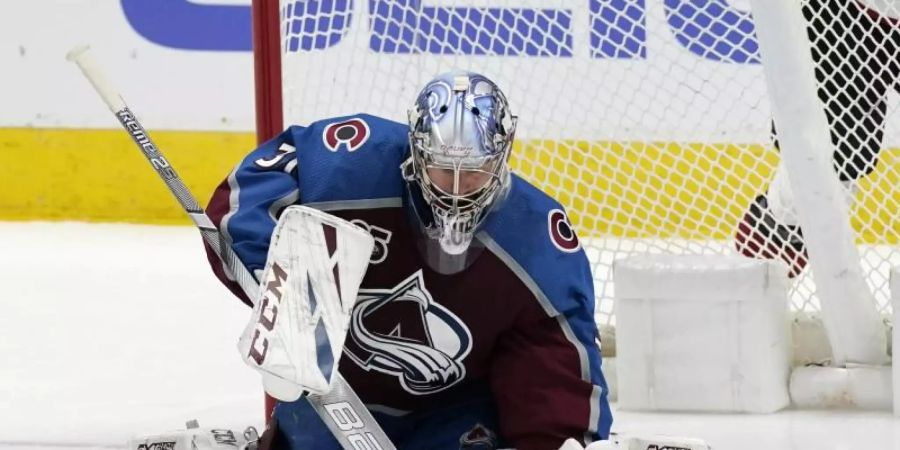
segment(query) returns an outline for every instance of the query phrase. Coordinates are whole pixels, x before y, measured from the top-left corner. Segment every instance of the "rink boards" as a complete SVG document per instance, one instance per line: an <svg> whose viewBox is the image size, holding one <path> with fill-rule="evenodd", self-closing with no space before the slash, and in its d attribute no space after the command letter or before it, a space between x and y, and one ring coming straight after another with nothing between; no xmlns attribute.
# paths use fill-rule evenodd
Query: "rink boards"
<svg viewBox="0 0 900 450"><path fill-rule="evenodd" d="M760 145L686 144L651 142L602 142L534 140L517 143L513 158L514 170L565 204L581 234L586 237L605 236L627 238L670 237L693 239L728 239L748 200L765 189L779 156L769 147ZM124 132L115 130L0 128L0 220L71 220L169 224L187 224L182 212ZM152 135L197 198L204 202L233 166L256 145L253 134L236 132L151 131ZM863 183L862 191L873 195L861 196L853 218L855 225L866 224L859 240L872 244L895 244L899 231L885 228L897 223L884 205L900 205L900 192L894 187L900 183L900 149L888 149L882 152L878 168Z"/></svg>

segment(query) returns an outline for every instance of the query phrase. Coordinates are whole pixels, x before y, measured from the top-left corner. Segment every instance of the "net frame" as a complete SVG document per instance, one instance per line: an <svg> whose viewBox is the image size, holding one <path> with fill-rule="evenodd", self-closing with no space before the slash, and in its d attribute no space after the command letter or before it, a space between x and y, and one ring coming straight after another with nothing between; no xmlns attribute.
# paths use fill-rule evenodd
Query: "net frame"
<svg viewBox="0 0 900 450"><path fill-rule="evenodd" d="M475 70L489 75L504 89L521 121L513 162L514 170L565 205L584 244L594 273L598 324L614 326L612 261L638 252L722 254L733 253L733 232L756 196L764 192L778 167L779 155L773 144L770 106L751 14L722 0L703 2L686 0L488 1L477 0L420 2L409 0L332 0L310 1L282 0L279 5L280 35L276 41L284 61L283 113L288 123L304 123L325 117L367 112L402 121L420 85L437 73L453 68ZM896 150L889 147L900 142L900 133L889 125L898 104L892 93L886 101L883 146L878 167L860 184L850 213L867 281L881 314L890 314L889 266L900 264L898 223L900 171ZM807 269L790 288L792 310L814 313L821 310L812 271Z"/></svg>

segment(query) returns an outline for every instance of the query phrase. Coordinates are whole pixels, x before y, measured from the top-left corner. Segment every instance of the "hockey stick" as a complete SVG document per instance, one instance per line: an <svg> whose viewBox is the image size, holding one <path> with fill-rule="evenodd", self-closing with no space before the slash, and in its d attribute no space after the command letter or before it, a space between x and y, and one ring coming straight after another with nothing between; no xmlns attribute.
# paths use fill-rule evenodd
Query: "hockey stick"
<svg viewBox="0 0 900 450"><path fill-rule="evenodd" d="M130 110L121 96L107 79L97 63L90 55L88 46L78 46L67 53L67 59L77 64L81 70L133 140L199 229L203 239L213 250L251 301L258 299L259 284L224 239L222 235L151 139L149 135ZM307 395L308 400L343 448L350 450L395 450L394 446L355 393L338 372L330 393L320 395Z"/></svg>

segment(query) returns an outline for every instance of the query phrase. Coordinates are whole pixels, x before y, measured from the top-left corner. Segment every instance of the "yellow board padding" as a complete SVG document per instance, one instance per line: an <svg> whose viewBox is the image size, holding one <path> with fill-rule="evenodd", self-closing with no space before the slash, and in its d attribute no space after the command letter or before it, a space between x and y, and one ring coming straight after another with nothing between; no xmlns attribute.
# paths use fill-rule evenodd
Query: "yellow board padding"
<svg viewBox="0 0 900 450"><path fill-rule="evenodd" d="M754 144L745 145L657 142L545 141L517 142L513 159L514 169L560 201L566 208L580 235L597 237L712 239L730 239L748 206L758 194L764 193L780 159L774 147ZM880 155L877 169L860 182L857 200L851 210L851 222L858 234L860 243L897 245L900 241L900 149L885 149Z"/></svg>
<svg viewBox="0 0 900 450"><path fill-rule="evenodd" d="M190 224L185 213L126 132L119 130L99 130L0 128L0 220L70 220L100 222L126 222L156 224ZM188 131L151 131L151 136L196 198L205 205L215 188L239 160L256 145L253 133L200 132Z"/></svg>
<svg viewBox="0 0 900 450"><path fill-rule="evenodd" d="M780 158L771 146L658 142L629 142L535 140L515 143L513 169L559 200L567 208L580 235L596 237L670 237L690 239L728 239L754 196L765 191ZM125 132L118 130L99 130L0 128L0 220L65 220L167 224L189 224L185 214ZM153 138L202 205L206 203L215 187L244 155L256 146L253 133L174 131L151 131ZM852 211L852 222L863 242L900 244L900 148L882 151L877 169L860 183L859 199Z"/></svg>

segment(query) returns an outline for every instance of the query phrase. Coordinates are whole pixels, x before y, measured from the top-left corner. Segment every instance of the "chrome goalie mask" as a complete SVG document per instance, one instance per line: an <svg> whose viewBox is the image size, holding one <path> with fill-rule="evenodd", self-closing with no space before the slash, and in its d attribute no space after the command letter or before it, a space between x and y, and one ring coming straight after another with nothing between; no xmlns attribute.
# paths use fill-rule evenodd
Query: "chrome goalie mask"
<svg viewBox="0 0 900 450"><path fill-rule="evenodd" d="M404 178L421 191L421 198L430 210L430 220L421 220L428 238L439 243L441 250L449 255L462 255L467 251L477 230L493 207L502 199L510 184L508 160L515 133L517 118L510 113L505 96L493 82L481 75L469 72L451 72L437 77L429 82L420 93L413 108L409 112L409 135L411 156L402 166Z"/></svg>

